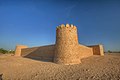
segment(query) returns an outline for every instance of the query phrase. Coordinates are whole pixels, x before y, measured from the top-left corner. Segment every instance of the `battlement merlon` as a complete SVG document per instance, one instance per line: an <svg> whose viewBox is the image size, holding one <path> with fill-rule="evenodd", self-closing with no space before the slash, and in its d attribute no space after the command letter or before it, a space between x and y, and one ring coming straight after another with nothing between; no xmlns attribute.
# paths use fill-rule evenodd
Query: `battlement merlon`
<svg viewBox="0 0 120 80"><path fill-rule="evenodd" d="M77 29L76 26L75 26L72 24L65 24L67 25L62 24L58 26L57 26L56 30L65 29L72 29L76 30Z"/></svg>

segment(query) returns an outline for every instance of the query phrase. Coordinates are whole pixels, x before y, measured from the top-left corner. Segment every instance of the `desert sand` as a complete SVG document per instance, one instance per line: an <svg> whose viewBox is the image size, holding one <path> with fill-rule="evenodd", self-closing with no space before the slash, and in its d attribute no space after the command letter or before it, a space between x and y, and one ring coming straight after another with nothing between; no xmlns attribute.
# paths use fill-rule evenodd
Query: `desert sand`
<svg viewBox="0 0 120 80"><path fill-rule="evenodd" d="M105 56L99 56L95 55L88 58L82 59L82 63L81 64L69 65L61 65L50 62L43 62L39 60L30 59L30 58L17 57L9 55L0 55L0 76L2 73L2 79L5 80L120 80L120 56L119 52L118 54L112 53L114 54L105 54Z"/></svg>

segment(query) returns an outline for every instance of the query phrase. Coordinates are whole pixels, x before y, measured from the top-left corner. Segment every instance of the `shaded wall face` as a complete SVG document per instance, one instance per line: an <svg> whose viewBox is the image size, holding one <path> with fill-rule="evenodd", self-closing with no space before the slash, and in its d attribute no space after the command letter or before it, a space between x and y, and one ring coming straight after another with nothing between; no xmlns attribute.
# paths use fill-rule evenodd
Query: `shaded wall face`
<svg viewBox="0 0 120 80"><path fill-rule="evenodd" d="M36 47L30 48L22 49L21 55L25 57L34 59L38 59L42 61L53 61L54 56L54 52L55 46L54 45L50 45L48 46Z"/></svg>
<svg viewBox="0 0 120 80"><path fill-rule="evenodd" d="M104 55L104 50L102 45L94 45L92 46L88 46L91 47L93 50L93 54L96 55Z"/></svg>

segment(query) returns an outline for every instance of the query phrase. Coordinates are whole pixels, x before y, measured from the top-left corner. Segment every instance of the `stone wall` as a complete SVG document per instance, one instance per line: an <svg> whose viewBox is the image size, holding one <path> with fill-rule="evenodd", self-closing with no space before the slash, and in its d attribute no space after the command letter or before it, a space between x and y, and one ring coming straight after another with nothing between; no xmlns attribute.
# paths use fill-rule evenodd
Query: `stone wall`
<svg viewBox="0 0 120 80"><path fill-rule="evenodd" d="M81 59L84 58L89 57L93 55L93 49L89 47L79 44L78 51L79 55Z"/></svg>
<svg viewBox="0 0 120 80"><path fill-rule="evenodd" d="M44 61L53 61L54 53L54 45L50 45L46 46L37 47L22 49L21 52L21 56L34 59L38 59Z"/></svg>
<svg viewBox="0 0 120 80"><path fill-rule="evenodd" d="M21 56L21 49L27 48L27 46L23 45L17 45L15 51L15 56Z"/></svg>
<svg viewBox="0 0 120 80"><path fill-rule="evenodd" d="M104 50L103 45L95 45L91 46L88 47L91 47L93 50L93 55L104 55Z"/></svg>

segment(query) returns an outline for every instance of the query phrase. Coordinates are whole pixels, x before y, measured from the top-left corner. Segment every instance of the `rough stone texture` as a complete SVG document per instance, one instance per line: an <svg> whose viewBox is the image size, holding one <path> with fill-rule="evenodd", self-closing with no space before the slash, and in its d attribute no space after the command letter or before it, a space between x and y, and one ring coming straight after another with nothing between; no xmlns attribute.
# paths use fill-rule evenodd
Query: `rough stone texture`
<svg viewBox="0 0 120 80"><path fill-rule="evenodd" d="M90 46L89 47L79 44L78 39L77 30L76 26L67 24L65 25L64 24L60 25L60 26L56 28L56 43L53 45L44 46L40 47L26 48L26 46L17 46L16 49L15 54L19 56L21 55L21 56L30 58L39 59L43 61L52 61L59 64L77 64L81 63L81 59L84 58L91 57L89 56L96 55L104 55L103 47L102 45ZM25 48L27 49L24 49Z"/></svg>
<svg viewBox="0 0 120 80"><path fill-rule="evenodd" d="M99 55L103 56L104 54L104 49L102 45L94 45L92 46L88 46L91 47L93 50L93 54L95 55Z"/></svg>
<svg viewBox="0 0 120 80"><path fill-rule="evenodd" d="M65 27L65 25L61 25L61 26L57 28L56 33L56 38L55 53L54 62L60 64L76 64L81 63L80 58L81 57L77 55L79 55L78 50L78 44L79 46L78 41L77 30L75 26L72 26L68 24L67 23Z"/></svg>
<svg viewBox="0 0 120 80"><path fill-rule="evenodd" d="M21 56L21 49L27 48L27 46L23 45L17 45L15 51L15 56Z"/></svg>

